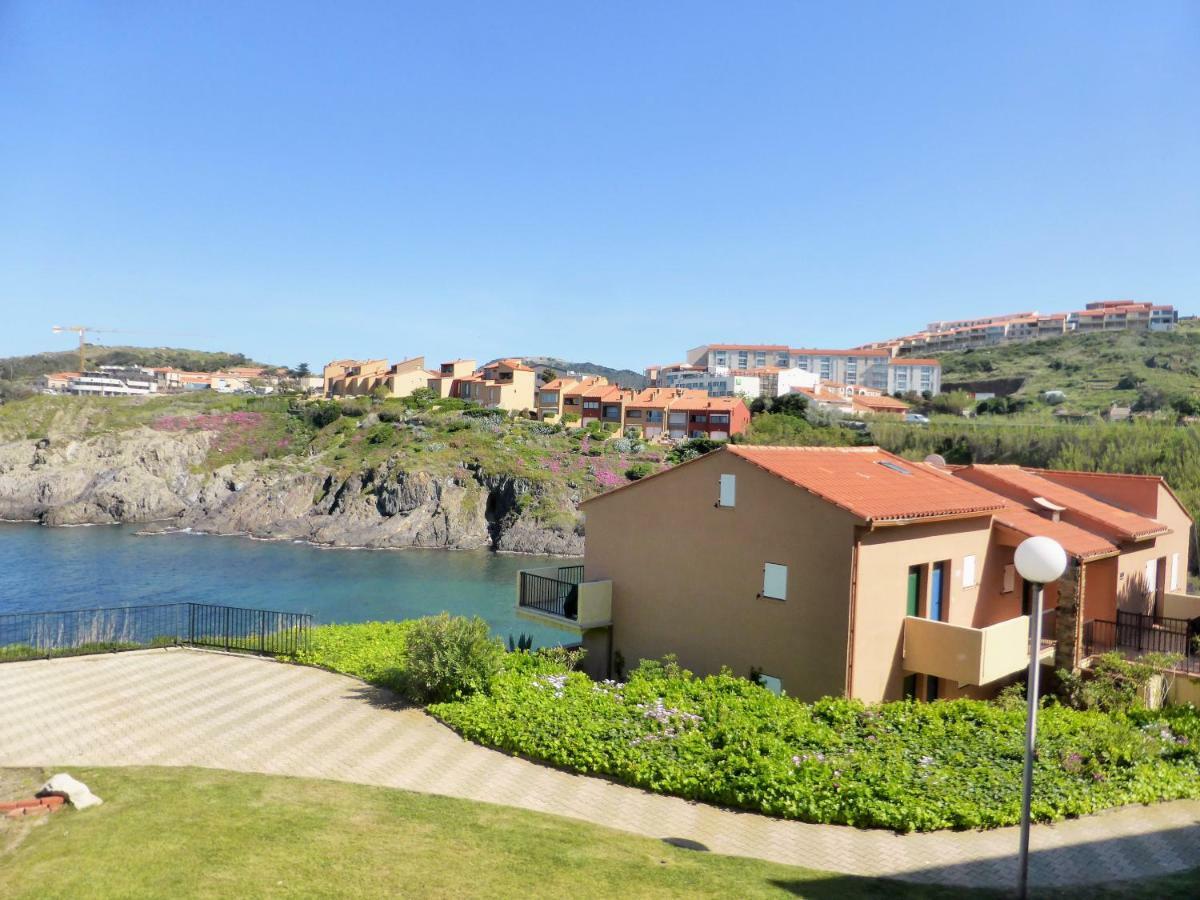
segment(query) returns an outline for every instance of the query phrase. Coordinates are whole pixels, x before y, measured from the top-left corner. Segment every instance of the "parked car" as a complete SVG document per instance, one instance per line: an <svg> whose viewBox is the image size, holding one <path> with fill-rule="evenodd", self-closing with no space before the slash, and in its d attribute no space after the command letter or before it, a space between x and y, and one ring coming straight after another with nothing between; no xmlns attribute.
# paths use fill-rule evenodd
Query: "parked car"
<svg viewBox="0 0 1200 900"><path fill-rule="evenodd" d="M930 421L928 417L922 414L909 412L905 415L904 420L906 423L920 425L928 425Z"/></svg>

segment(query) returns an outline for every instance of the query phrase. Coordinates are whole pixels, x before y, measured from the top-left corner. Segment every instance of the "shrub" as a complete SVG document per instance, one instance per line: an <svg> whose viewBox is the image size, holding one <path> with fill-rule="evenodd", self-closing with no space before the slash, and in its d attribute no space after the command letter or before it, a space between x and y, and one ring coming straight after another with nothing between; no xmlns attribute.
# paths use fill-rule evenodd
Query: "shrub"
<svg viewBox="0 0 1200 900"><path fill-rule="evenodd" d="M655 468L650 464L643 462L632 464L624 473L625 477L631 481L639 480L653 473Z"/></svg>
<svg viewBox="0 0 1200 900"><path fill-rule="evenodd" d="M418 702L437 702L464 698L487 689L490 681L499 672L505 650L500 640L491 636L487 623L481 618L452 617L446 613L411 621L406 641L405 656L406 693Z"/></svg>
<svg viewBox="0 0 1200 900"><path fill-rule="evenodd" d="M1145 693L1153 679L1163 677L1162 673L1178 663L1179 658L1168 654L1148 654L1136 660L1127 660L1118 653L1112 652L1098 656L1086 674L1076 674L1062 669L1056 673L1060 684L1060 693L1070 704L1079 709L1093 709L1105 712L1123 712L1145 705Z"/></svg>
<svg viewBox="0 0 1200 900"><path fill-rule="evenodd" d="M561 418L562 423L565 424L574 423L580 421L580 415L573 412L565 412Z"/></svg>
<svg viewBox="0 0 1200 900"><path fill-rule="evenodd" d="M667 454L668 461L673 464L681 463L708 453L720 447L723 443L706 438L693 438L673 447Z"/></svg>
<svg viewBox="0 0 1200 900"><path fill-rule="evenodd" d="M325 625L314 628L310 633L308 648L296 654L294 658L296 662L317 666L356 677L364 681L400 692L405 688L404 670L405 640L410 627L410 622L367 622L363 623Z"/></svg>
<svg viewBox="0 0 1200 900"><path fill-rule="evenodd" d="M806 821L910 831L1011 825L1019 820L1025 709L1015 696L1006 704L967 700L868 704L835 697L808 704L776 695L728 672L698 679L670 660L639 666L626 684L593 682L580 673L546 669L548 661L532 653L493 680L489 693L431 707L431 712L471 740L577 771L605 775L649 790ZM1117 806L1200 795L1200 711L1189 707L1111 715L1048 703L1040 715L1033 810L1037 820L1050 821Z"/></svg>

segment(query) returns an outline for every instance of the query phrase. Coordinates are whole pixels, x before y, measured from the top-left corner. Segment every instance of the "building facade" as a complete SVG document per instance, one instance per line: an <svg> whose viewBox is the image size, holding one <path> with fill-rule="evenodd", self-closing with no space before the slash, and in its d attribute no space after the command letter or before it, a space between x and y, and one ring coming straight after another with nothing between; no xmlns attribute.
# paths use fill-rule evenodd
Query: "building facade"
<svg viewBox="0 0 1200 900"><path fill-rule="evenodd" d="M1031 592L1016 572L1012 554L1025 537L1047 534L1063 545L1071 564L1061 580L1046 587L1043 642L1035 651L1044 664L1073 669L1104 649L1118 622L1145 629L1155 616L1200 615L1200 599L1185 595L1191 518L1161 478L1034 470L1010 466L943 468L904 460L876 448L794 448L730 446L585 502L588 536L583 578L590 592L604 590L609 606L593 611L583 639L604 662L617 652L628 662L675 653L683 666L703 674L728 666L737 674L762 673L788 693L805 699L843 694L869 701L991 695L1028 666Z"/></svg>

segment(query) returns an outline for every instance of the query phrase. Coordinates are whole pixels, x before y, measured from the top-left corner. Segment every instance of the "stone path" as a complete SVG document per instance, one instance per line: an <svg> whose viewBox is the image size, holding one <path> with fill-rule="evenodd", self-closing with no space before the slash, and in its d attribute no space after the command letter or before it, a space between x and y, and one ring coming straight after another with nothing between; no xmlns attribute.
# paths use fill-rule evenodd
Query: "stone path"
<svg viewBox="0 0 1200 900"><path fill-rule="evenodd" d="M199 766L239 771L332 779L433 793L551 813L720 853L759 858L826 871L979 887L1011 887L1015 882L1017 829L908 835L783 821L655 795L593 778L564 773L467 743L420 710L397 708L390 695L350 678L261 659L197 651L172 649L0 665L0 766ZM1183 801L1150 807L1138 807L1034 829L1031 881L1034 886L1067 886L1160 875L1200 865L1200 802Z"/></svg>

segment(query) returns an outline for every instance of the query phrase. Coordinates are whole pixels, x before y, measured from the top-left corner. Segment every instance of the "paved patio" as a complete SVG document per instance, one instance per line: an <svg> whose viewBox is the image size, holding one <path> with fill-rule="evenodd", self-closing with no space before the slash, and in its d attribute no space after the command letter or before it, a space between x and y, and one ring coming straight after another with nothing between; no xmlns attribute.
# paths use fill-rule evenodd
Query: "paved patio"
<svg viewBox="0 0 1200 900"><path fill-rule="evenodd" d="M1016 829L907 835L783 821L650 794L599 779L564 773L470 744L419 710L396 707L392 696L347 677L261 659L189 650L170 649L0 665L0 766L199 766L249 772L333 779L451 796L561 815L655 838L700 845L711 852L759 858L828 871L980 887L1011 887L1015 882ZM1034 829L1031 881L1034 886L1069 886L1166 874L1200 865L1200 802L1183 801L1150 807L1138 807Z"/></svg>

